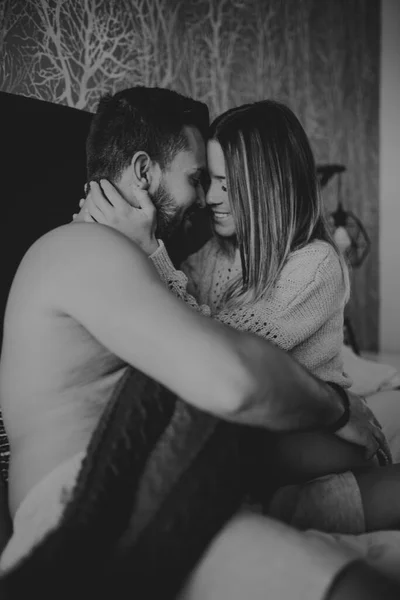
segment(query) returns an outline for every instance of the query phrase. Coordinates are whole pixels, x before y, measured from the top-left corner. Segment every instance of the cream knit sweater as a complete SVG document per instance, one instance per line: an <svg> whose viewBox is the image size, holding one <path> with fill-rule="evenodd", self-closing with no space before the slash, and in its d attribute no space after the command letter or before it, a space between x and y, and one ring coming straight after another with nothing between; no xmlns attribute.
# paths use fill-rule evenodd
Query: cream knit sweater
<svg viewBox="0 0 400 600"><path fill-rule="evenodd" d="M252 332L266 338L288 352L320 379L337 383L348 388L352 382L343 369L342 353L344 308L349 296L349 280L347 269L343 268L334 249L325 241L314 241L302 249L292 253L282 271L274 288L266 298L236 310L228 311L220 307L221 298L227 285L242 270L239 252L232 258L221 250L217 240L213 238L199 251L188 258L178 272L174 267L162 242L156 252L150 257L160 276L174 294L199 311L239 330Z"/></svg>

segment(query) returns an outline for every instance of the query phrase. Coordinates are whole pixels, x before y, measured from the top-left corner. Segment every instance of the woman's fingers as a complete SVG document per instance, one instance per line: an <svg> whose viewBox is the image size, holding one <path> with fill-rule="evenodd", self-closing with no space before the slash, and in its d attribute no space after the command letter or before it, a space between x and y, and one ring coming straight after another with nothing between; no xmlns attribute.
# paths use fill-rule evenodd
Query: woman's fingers
<svg viewBox="0 0 400 600"><path fill-rule="evenodd" d="M154 220L156 214L156 210L147 191L139 187L134 188L134 193L137 208L128 203L111 182L105 179L101 179L100 182L92 181L89 183L87 197L79 201L80 213L72 218L75 220L83 220L89 222L88 215L92 217L95 222L114 226L118 222L135 219L136 211L142 212L142 216L147 219Z"/></svg>
<svg viewBox="0 0 400 600"><path fill-rule="evenodd" d="M85 215L85 219L84 217L85 222L101 223L101 221L96 219L89 213L88 213L86 214ZM102 217L100 218L105 218L103 217Z"/></svg>
<svg viewBox="0 0 400 600"><path fill-rule="evenodd" d="M107 199L110 204L116 208L124 208L127 202L117 190L112 183L105 179L100 179L100 186L104 195Z"/></svg>
<svg viewBox="0 0 400 600"><path fill-rule="evenodd" d="M100 199L100 194L117 210L122 211L126 208L127 202L111 182L105 179L100 179L100 185L95 182L91 182L91 192L93 189L96 193L96 202L98 206L102 208L103 212L106 208L105 201ZM139 208L145 210L146 214L151 214L156 210L149 196L148 191L139 187L135 187L134 194L136 201L136 206L131 208Z"/></svg>
<svg viewBox="0 0 400 600"><path fill-rule="evenodd" d="M123 210L127 203L123 197L109 181L103 178L100 183L104 193L110 202L115 208ZM134 208L138 208L146 210L147 213L155 209L147 190L137 186L133 189L136 202Z"/></svg>
<svg viewBox="0 0 400 600"><path fill-rule="evenodd" d="M155 207L148 194L147 190L142 189L137 187L134 192L140 208L146 212L146 214L151 215L156 211Z"/></svg>
<svg viewBox="0 0 400 600"><path fill-rule="evenodd" d="M84 205L89 211L92 215L95 208L102 213L105 217L110 218L113 210L113 206L105 195L100 185L96 182L91 182L90 186L90 190L86 198Z"/></svg>
<svg viewBox="0 0 400 600"><path fill-rule="evenodd" d="M106 215L104 213L101 208L96 205L88 196L87 202L83 211L84 215L84 220L87 222L92 222L90 217L96 222L104 224L107 224L108 220Z"/></svg>

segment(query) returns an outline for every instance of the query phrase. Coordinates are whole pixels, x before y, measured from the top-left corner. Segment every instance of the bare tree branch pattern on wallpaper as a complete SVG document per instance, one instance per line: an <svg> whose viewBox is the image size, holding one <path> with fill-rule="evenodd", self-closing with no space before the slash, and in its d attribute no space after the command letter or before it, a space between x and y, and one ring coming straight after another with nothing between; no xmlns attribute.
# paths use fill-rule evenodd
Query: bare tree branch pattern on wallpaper
<svg viewBox="0 0 400 600"><path fill-rule="evenodd" d="M344 202L364 223L372 240L372 252L361 269L353 274L353 293L349 309L361 348L375 350L378 342L378 275L378 126L380 1L357 0L3 0L0 4L0 89L93 111L101 94L135 84L170 87L207 102L213 116L235 105L262 98L271 97L287 103L300 118L312 142L317 162L338 162L347 166L342 183ZM336 187L333 181L324 192L327 211L335 210Z"/></svg>

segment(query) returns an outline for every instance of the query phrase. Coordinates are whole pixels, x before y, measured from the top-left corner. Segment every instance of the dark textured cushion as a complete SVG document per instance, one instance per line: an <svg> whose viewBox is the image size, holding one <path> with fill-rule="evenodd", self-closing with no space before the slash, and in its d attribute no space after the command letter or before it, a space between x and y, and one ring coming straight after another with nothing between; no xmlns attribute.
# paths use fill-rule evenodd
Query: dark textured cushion
<svg viewBox="0 0 400 600"><path fill-rule="evenodd" d="M164 599L173 598L213 537L240 506L249 490L253 473L259 472L257 431L224 422L190 407L156 382L132 369L118 387L93 436L71 500L67 506L60 526L46 537L29 556L12 571L0 579L0 598L18 598L28 591L43 598L54 598L55 589L58 598L76 597L76 590L96 598L113 596L124 599L127 588L131 592L126 597L153 598L161 589Z"/></svg>

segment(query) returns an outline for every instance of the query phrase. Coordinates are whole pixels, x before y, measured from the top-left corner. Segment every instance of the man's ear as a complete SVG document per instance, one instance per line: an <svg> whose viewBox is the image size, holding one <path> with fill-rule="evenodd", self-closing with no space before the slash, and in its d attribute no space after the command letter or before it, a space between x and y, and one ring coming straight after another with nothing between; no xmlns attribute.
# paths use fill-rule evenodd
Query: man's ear
<svg viewBox="0 0 400 600"><path fill-rule="evenodd" d="M132 183L136 186L142 189L147 189L151 186L152 172L152 162L149 156L146 152L142 151L138 151L133 155L131 163Z"/></svg>

